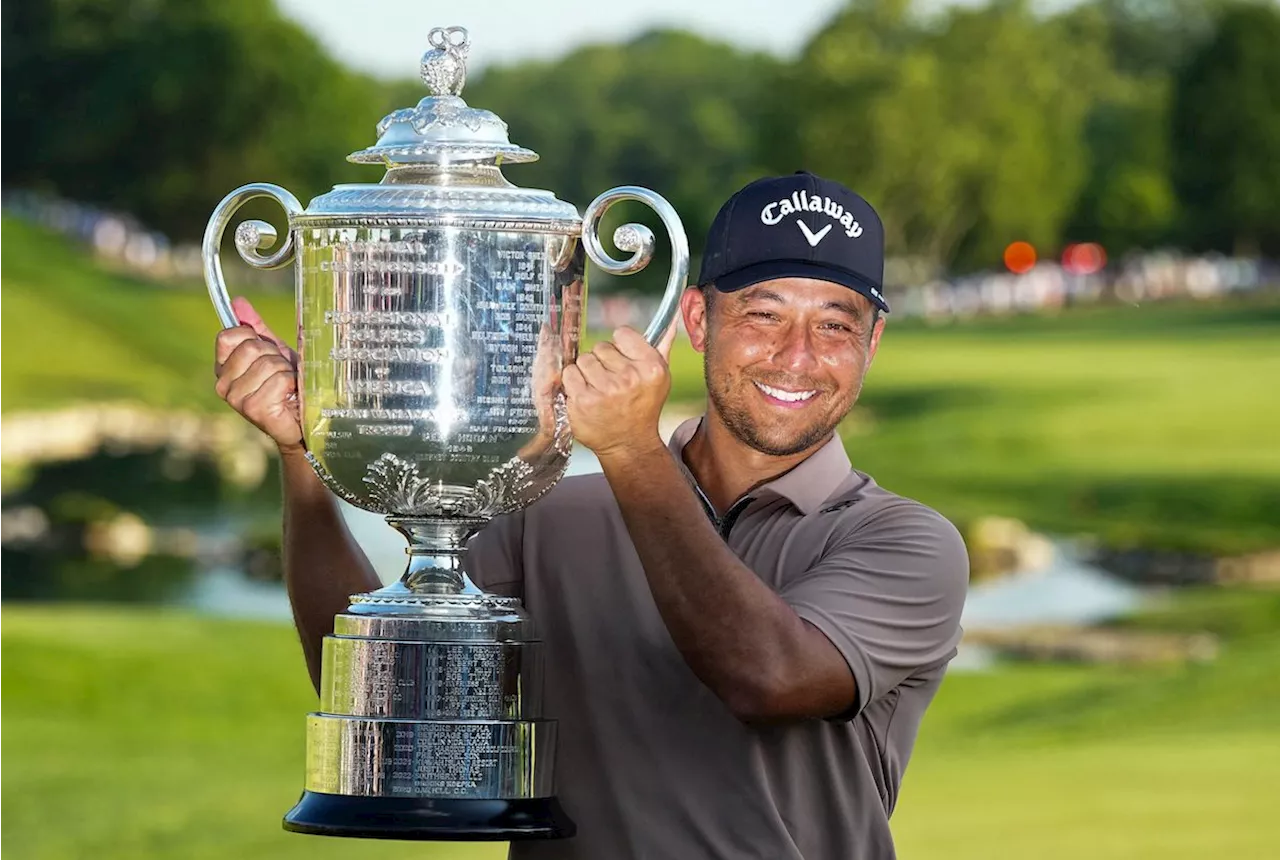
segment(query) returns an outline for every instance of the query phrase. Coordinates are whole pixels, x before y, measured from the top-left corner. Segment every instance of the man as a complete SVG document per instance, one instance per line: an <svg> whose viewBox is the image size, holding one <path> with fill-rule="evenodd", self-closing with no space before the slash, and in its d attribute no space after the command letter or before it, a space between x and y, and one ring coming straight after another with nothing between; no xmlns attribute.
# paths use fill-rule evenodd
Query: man
<svg viewBox="0 0 1280 860"><path fill-rule="evenodd" d="M528 510L496 522L475 538L466 563L477 583L491 591L521 594L546 643L546 716L560 721L557 794L580 830L571 841L516 844L511 853L519 858L733 858L878 860L894 856L888 823L920 721L955 651L968 574L964 543L946 519L852 469L836 429L855 402L883 332L883 227L871 205L845 187L807 173L753 182L725 203L710 231L698 287L687 290L680 306L692 346L705 355L707 414L682 425L664 447L657 423L671 384L666 360L673 334L657 350L628 328L563 370L563 384L575 437L596 453L604 474L569 478ZM285 550L288 586L313 679L318 682L320 643L351 593L377 588L378 580L343 525L335 503L303 459L302 435L287 399L295 386L292 358L245 303L237 305L246 325L219 335L219 393L279 443L285 472Z"/></svg>

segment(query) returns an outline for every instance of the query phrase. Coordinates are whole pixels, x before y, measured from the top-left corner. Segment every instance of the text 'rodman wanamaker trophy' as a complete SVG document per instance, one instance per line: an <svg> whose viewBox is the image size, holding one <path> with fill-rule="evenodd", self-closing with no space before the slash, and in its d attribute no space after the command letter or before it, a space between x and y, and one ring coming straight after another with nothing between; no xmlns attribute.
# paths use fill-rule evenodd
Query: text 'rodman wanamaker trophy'
<svg viewBox="0 0 1280 860"><path fill-rule="evenodd" d="M350 162L385 165L381 183L340 185L304 207L283 187L249 184L227 195L211 215L202 247L206 279L223 326L236 326L218 258L222 236L237 208L254 197L271 197L288 212L289 233L275 250L275 231L263 221L245 221L235 231L235 246L250 265L267 270L295 262L300 368L300 417L310 461L328 488L351 504L380 513L409 540L407 569L399 583L353 598L324 643L319 710L308 717L305 792L285 819L285 829L312 834L414 839L509 839L572 836L573 826L552 794L557 724L541 717L540 642L519 600L480 592L459 565L467 540L495 516L525 508L554 486L567 467L572 442L559 373L577 357L585 291L584 255L613 275L638 271L650 261L655 237L643 225L623 225L613 240L630 258L616 262L602 249L597 233L604 212L617 201L637 200L654 208L670 233L674 259L664 298L645 336L654 344L672 322L687 272L688 246L679 218L667 201L649 190L626 186L603 193L582 214L549 192L515 187L503 177L501 164L534 161L538 155L509 142L505 122L461 99L468 43L465 29L433 29L420 73L432 94L380 121L377 144L348 156Z"/></svg>

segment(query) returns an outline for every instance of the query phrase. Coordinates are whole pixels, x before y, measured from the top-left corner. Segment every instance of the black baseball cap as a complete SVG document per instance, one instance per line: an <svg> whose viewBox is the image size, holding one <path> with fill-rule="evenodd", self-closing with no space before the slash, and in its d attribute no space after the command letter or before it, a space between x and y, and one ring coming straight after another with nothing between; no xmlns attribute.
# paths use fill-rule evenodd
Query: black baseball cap
<svg viewBox="0 0 1280 860"><path fill-rule="evenodd" d="M760 179L739 190L721 207L708 233L698 284L713 283L720 292L733 292L764 281L788 277L804 277L829 281L854 289L887 313L890 309L883 296L884 232L880 217L866 200L840 183L802 171L793 175Z"/></svg>

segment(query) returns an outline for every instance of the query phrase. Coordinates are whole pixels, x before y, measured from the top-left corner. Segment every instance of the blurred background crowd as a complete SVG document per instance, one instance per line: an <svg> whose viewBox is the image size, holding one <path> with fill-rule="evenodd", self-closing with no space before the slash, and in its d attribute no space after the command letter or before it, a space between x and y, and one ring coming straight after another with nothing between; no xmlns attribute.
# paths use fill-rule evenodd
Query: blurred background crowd
<svg viewBox="0 0 1280 860"><path fill-rule="evenodd" d="M840 431L856 467L944 512L965 532L974 572L960 657L927 720L893 822L903 858L1261 858L1275 856L1280 760L1280 27L1280 6L1267 0L797 1L813 25L802 36L782 25L776 51L669 16L618 39L556 42L562 18L609 11L568 0L547 6L538 55L476 62L463 97L498 114L541 161L505 169L508 180L582 205L615 184L647 185L670 199L685 222L696 266L706 228L725 197L750 179L804 168L845 182L876 205L887 226L889 327L860 403ZM305 201L342 182L377 182L379 172L344 159L374 141L376 121L424 95L414 54L372 70L350 59L366 33L429 27L473 24L473 41L502 9L254 0L30 0L3 6L3 303L0 467L3 537L4 849L19 858L497 857L494 847L341 844L278 833L277 820L301 788L303 715L313 705L280 582L278 472L272 448L212 393L211 354L217 325L200 276L199 241L210 211L227 191L252 180L279 183ZM666 274L662 250L649 271L624 280L591 274L589 336L649 319ZM228 279L283 334L294 327L291 273L254 271L227 254ZM697 354L678 343L666 426L699 411L704 386ZM400 573L401 545L378 519L347 514L385 579ZM720 2L736 26L760 4ZM240 214L285 224L265 202Z"/></svg>

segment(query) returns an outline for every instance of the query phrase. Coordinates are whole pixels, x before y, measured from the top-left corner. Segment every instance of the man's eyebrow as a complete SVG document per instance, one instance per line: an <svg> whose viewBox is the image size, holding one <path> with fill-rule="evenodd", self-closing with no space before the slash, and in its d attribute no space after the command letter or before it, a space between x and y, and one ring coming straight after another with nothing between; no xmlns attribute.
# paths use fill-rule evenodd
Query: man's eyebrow
<svg viewBox="0 0 1280 860"><path fill-rule="evenodd" d="M761 289L748 293L740 295L740 303L748 303L757 299L771 301L780 304L785 304L785 301L781 295L771 290L765 289Z"/></svg>
<svg viewBox="0 0 1280 860"><path fill-rule="evenodd" d="M865 322L862 312L854 303L842 301L831 301L824 304L824 309L836 310L844 313L854 318L860 323Z"/></svg>
<svg viewBox="0 0 1280 860"><path fill-rule="evenodd" d="M862 308L852 301L832 300L823 304L823 310L834 310L842 313L853 319L860 328L867 326L867 320ZM739 292L737 301L741 305L747 305L758 300L778 304L786 304L786 299L778 293L769 289L758 289L750 292Z"/></svg>

